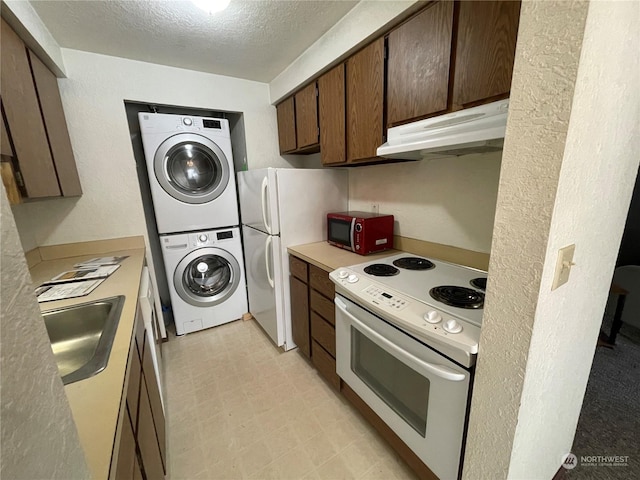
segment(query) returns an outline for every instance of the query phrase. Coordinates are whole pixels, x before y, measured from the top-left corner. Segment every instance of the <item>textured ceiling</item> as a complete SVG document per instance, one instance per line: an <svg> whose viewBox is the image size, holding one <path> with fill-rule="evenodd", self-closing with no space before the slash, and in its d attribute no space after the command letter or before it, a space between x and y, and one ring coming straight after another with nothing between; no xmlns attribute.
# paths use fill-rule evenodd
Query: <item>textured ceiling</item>
<svg viewBox="0 0 640 480"><path fill-rule="evenodd" d="M87 51L172 66L265 82L269 82L356 5L358 1L334 1L232 0L228 8L222 12L209 16L189 1L112 0L104 1L57 1L30 1L34 8L61 47Z"/></svg>

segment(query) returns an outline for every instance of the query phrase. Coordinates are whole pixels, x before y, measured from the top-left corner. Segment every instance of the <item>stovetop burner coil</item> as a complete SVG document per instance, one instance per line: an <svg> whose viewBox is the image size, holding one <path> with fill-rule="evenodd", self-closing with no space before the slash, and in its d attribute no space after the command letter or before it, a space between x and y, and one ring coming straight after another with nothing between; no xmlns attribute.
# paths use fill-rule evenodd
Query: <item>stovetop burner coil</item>
<svg viewBox="0 0 640 480"><path fill-rule="evenodd" d="M480 277L471 280L470 283L472 287L482 290L486 290L487 281L487 277Z"/></svg>
<svg viewBox="0 0 640 480"><path fill-rule="evenodd" d="M397 275L400 271L392 265L384 264L373 264L364 268L364 272L371 275L376 276L385 276L385 277Z"/></svg>
<svg viewBox="0 0 640 480"><path fill-rule="evenodd" d="M411 270L427 270L435 268L435 266L432 262L427 259L418 257L402 257L404 258L397 259L393 261L393 265L400 268Z"/></svg>
<svg viewBox="0 0 640 480"><path fill-rule="evenodd" d="M484 301L484 294L475 290L469 288L456 286L441 286L430 289L429 293L434 299L450 306L468 309L479 309L483 307Z"/></svg>

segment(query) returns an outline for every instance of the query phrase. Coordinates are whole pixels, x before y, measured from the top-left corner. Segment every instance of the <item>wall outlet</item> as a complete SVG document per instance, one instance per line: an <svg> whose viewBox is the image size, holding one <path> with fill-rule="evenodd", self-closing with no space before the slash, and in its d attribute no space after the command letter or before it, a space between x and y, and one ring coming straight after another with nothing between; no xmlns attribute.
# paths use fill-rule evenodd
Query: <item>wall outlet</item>
<svg viewBox="0 0 640 480"><path fill-rule="evenodd" d="M568 282L569 277L572 266L576 264L573 261L575 250L575 244L573 244L560 249L558 253L558 257L551 291L556 289L560 286Z"/></svg>
<svg viewBox="0 0 640 480"><path fill-rule="evenodd" d="M372 203L370 209L371 209L371 213L376 214L380 213L379 212L379 204L377 203Z"/></svg>

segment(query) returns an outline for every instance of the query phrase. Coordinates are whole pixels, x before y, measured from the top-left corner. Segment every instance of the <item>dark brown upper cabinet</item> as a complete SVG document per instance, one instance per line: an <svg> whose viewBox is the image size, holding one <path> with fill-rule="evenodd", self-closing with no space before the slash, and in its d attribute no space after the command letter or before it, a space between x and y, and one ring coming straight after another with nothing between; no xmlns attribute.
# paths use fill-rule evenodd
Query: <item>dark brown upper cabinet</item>
<svg viewBox="0 0 640 480"><path fill-rule="evenodd" d="M458 6L458 20L452 105L454 110L501 99L509 96L515 53L520 11L520 1L461 1Z"/></svg>
<svg viewBox="0 0 640 480"><path fill-rule="evenodd" d="M389 33L388 40L387 81L387 126L392 126L443 112L447 110L454 9L454 2L441 1L432 4L421 12Z"/></svg>
<svg viewBox="0 0 640 480"><path fill-rule="evenodd" d="M56 77L42 62L36 55L28 51L29 58L36 89L54 164L63 196L81 196L82 191L71 144L68 130Z"/></svg>
<svg viewBox="0 0 640 480"><path fill-rule="evenodd" d="M1 31L1 69L0 88L2 103L19 168L19 177L18 184L23 184L26 196L30 198L52 197L61 195L45 129L31 72L26 48L23 42L3 19Z"/></svg>
<svg viewBox="0 0 640 480"><path fill-rule="evenodd" d="M2 99L2 110L10 143L13 147L12 168L22 196L33 199L37 198L81 195L82 192L67 128L56 77L48 69L33 53L28 50L23 42L6 22L2 19L1 38L1 67L0 92Z"/></svg>
<svg viewBox="0 0 640 480"><path fill-rule="evenodd" d="M280 153L282 154L291 152L295 150L297 146L296 137L295 110L294 97L290 96L276 106Z"/></svg>
<svg viewBox="0 0 640 480"><path fill-rule="evenodd" d="M318 90L320 141L321 160L323 165L334 165L346 162L346 136L345 125L346 115L345 92L345 64L341 63L336 67L321 76L318 80Z"/></svg>
<svg viewBox="0 0 640 480"><path fill-rule="evenodd" d="M315 81L276 105L280 154L292 154L315 153L319 152L318 104L316 82Z"/></svg>
<svg viewBox="0 0 640 480"><path fill-rule="evenodd" d="M313 82L295 94L295 108L296 128L297 150L304 151L316 147L316 151L318 150L319 140L318 115L318 95L316 82Z"/></svg>
<svg viewBox="0 0 640 480"><path fill-rule="evenodd" d="M376 150L383 142L384 74L384 38L382 36L346 60L346 89L347 163L376 159Z"/></svg>

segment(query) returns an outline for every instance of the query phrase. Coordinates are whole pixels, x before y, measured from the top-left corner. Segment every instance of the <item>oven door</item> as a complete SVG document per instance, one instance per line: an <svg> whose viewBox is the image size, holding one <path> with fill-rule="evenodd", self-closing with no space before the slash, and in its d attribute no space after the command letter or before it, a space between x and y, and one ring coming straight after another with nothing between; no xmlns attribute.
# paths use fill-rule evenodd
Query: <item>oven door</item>
<svg viewBox="0 0 640 480"><path fill-rule="evenodd" d="M439 478L446 479L458 478L470 380L470 373L430 348L344 297L337 295L335 299L336 311L336 357L338 374L378 415Z"/></svg>

